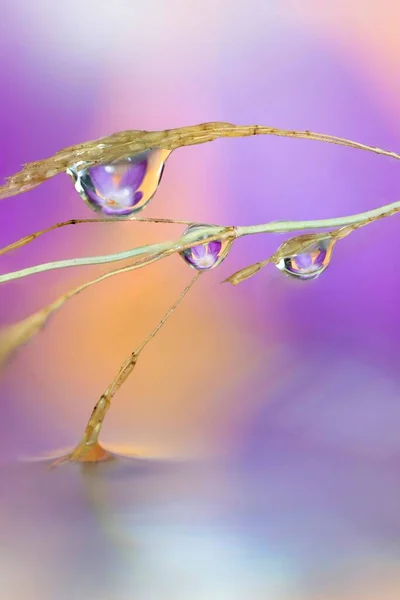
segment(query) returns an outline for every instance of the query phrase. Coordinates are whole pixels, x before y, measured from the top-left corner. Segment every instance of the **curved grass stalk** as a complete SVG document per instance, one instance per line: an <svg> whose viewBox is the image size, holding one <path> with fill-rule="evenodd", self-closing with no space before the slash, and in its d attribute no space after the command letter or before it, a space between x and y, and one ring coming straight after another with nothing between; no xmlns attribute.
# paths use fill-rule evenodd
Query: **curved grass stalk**
<svg viewBox="0 0 400 600"><path fill-rule="evenodd" d="M216 239L216 233L219 228L218 239L226 239L232 235L232 230L236 231L234 237L238 238L249 235L272 233L280 233L310 229L319 229L349 226L358 226L362 223L366 224L385 217L391 216L400 211L400 200L378 208L349 216L317 220L295 221L275 221L260 225L228 227L209 225L203 230L203 234L209 236L201 240L203 244ZM0 283L3 283L35 274L51 270L78 266L110 263L134 258L144 254L156 254L176 252L195 244L196 238L188 245L184 243L190 238L186 235L177 240L143 246L116 253L105 255L62 260L47 263L0 275ZM182 221L167 220L172 223L182 223ZM188 223L184 224L194 225L197 223Z"/></svg>
<svg viewBox="0 0 400 600"><path fill-rule="evenodd" d="M5 184L0 187L0 199L16 195L33 189L45 181L73 167L77 163L81 161L88 167L124 158L152 148L160 148L171 151L182 147L210 142L220 138L243 137L259 135L268 135L299 139L308 139L366 151L400 160L400 155L394 152L335 136L308 131L300 131L283 129L259 125L236 125L224 122L210 122L197 125L154 132L135 130L129 130L120 132L95 140L85 142L65 148L48 158L24 164L22 170L8 178Z"/></svg>
<svg viewBox="0 0 400 600"><path fill-rule="evenodd" d="M112 457L98 442L99 435L106 415L110 407L112 399L116 393L127 379L135 367L142 351L146 346L155 336L173 313L196 282L201 274L199 271L192 279L177 299L157 325L141 344L130 354L121 366L116 375L106 390L95 405L84 432L82 439L73 451L57 460L50 466L56 466L68 461L91 462L97 462L100 460L106 460Z"/></svg>
<svg viewBox="0 0 400 600"><path fill-rule="evenodd" d="M252 277L269 264L272 263L276 265L284 258L290 256L294 256L304 251L314 242L326 236L326 234L306 234L294 237L282 243L275 253L270 257L247 266L237 271L223 281L223 283L229 283L236 285ZM333 241L343 239L358 228L363 227L381 219L396 214L400 211L399 203L393 203L384 207L342 219L340 221L343 226L338 229L329 232L329 236ZM360 220L353 219L356 216L361 216L367 217ZM382 210L391 206L394 207L389 210ZM333 219L329 222L339 222L338 220Z"/></svg>
<svg viewBox="0 0 400 600"><path fill-rule="evenodd" d="M189 225L192 223L188 221L175 220L163 218L152 218L122 217L114 217L112 218L75 219L72 219L58 223L28 235L12 243L5 247L0 249L0 256L10 251L17 249L26 245L43 235L54 230L68 226L81 224L100 223L114 223L120 221L124 222L131 221L147 223L178 224Z"/></svg>

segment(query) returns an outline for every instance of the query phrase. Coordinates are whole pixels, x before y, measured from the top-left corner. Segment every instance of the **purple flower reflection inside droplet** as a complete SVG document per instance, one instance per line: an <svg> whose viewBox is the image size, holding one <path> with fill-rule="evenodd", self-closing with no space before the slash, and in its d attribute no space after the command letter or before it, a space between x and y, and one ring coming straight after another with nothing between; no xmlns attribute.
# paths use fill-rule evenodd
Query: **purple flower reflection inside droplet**
<svg viewBox="0 0 400 600"><path fill-rule="evenodd" d="M324 263L327 254L326 250L318 252L307 252L297 255L291 259L292 264L294 269L301 271L314 271L319 269Z"/></svg>
<svg viewBox="0 0 400 600"><path fill-rule="evenodd" d="M128 159L109 165L101 165L90 168L81 176L80 181L81 186L87 197L88 201L104 214L113 215L123 215L130 214L134 206L139 203L143 196L143 192L138 189L141 185L145 177L148 163L147 158L145 156L140 160L132 160Z"/></svg>
<svg viewBox="0 0 400 600"><path fill-rule="evenodd" d="M182 254L183 258L197 270L205 270L210 269L216 265L219 262L222 245L221 241L212 241L205 244L195 246L183 251Z"/></svg>
<svg viewBox="0 0 400 600"><path fill-rule="evenodd" d="M313 244L305 251L299 254L285 258L277 264L279 269L301 279L312 279L318 277L327 267L330 263L333 245L333 241L329 239L327 240L321 240Z"/></svg>

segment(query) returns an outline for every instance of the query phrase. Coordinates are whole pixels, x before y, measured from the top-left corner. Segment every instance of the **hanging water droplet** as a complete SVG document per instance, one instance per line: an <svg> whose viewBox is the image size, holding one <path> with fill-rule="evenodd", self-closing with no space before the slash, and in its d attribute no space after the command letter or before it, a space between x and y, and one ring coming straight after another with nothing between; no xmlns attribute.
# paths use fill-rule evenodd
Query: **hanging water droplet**
<svg viewBox="0 0 400 600"><path fill-rule="evenodd" d="M233 240L215 240L202 244L197 244L187 249L183 250L180 254L185 261L191 266L197 270L208 270L217 266L225 259L228 254ZM185 230L183 237L189 234L198 234L198 242L210 236L212 227L208 225L192 225ZM219 228L215 228L217 232Z"/></svg>
<svg viewBox="0 0 400 600"><path fill-rule="evenodd" d="M277 268L289 275L304 280L310 280L316 278L323 273L330 264L333 248L337 240L327 237L313 242L299 253L294 255L281 258L276 264Z"/></svg>
<svg viewBox="0 0 400 600"><path fill-rule="evenodd" d="M110 216L119 216L130 215L143 209L154 195L160 183L165 163L171 151L160 149L151 149L136 155L106 164L97 165L88 168L84 167L85 163L80 162L66 171L74 180L75 188L86 203L94 210Z"/></svg>

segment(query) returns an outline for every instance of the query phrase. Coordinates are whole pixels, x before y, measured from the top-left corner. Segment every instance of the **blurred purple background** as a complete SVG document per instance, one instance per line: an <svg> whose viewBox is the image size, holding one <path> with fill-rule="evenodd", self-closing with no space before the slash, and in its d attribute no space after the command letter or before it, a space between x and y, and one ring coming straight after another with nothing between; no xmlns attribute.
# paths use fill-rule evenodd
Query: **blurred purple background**
<svg viewBox="0 0 400 600"><path fill-rule="evenodd" d="M1 374L0 448L5 466L0 474L0 596L6 598L82 598L85 592L98 599L160 599L393 600L400 596L399 439L400 408L399 331L398 216L360 230L337 246L331 266L320 279L306 284L287 279L271 267L234 289L219 282L242 266L270 255L282 240L277 236L238 240L224 265L204 277L142 356L134 375L117 396L101 436L106 446L152 458L143 469L135 462L89 470L70 466L48 474L40 463L15 465L18 458L42 455L76 443L93 405L130 351L149 333L193 274L177 255L140 271L107 280L71 301L51 321L45 331L21 351ZM393 1L248 0L245 4L223 0L181 1L24 0L4 3L0 32L2 177L15 173L22 163L48 156L63 147L124 129L163 129L215 120L319 131L398 151L400 74L398 30L400 7ZM174 152L168 162L160 188L144 215L225 224L254 224L276 219L326 218L359 212L396 200L399 165L392 159L315 142L263 137L220 141ZM50 233L24 249L1 257L1 272L55 259L113 252L156 240L173 239L181 233L181 226L117 223L84 225ZM0 202L0 246L59 221L94 216L76 193L68 177L59 176L31 192ZM3 285L0 298L0 326L26 316L71 287L107 269L94 267L51 272ZM174 457L189 463L178 467Z"/></svg>

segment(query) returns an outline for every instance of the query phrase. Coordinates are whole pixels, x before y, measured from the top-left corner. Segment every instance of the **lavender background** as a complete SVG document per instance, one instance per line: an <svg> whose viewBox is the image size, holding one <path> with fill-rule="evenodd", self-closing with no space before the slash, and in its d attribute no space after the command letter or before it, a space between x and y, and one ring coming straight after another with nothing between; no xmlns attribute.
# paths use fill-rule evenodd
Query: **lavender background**
<svg viewBox="0 0 400 600"><path fill-rule="evenodd" d="M154 266L104 282L69 302L36 340L24 348L0 376L1 403L0 438L0 597L80 600L86 594L101 600L156 599L394 600L400 596L399 441L400 405L398 275L396 260L400 248L396 216L355 233L336 247L332 265L320 279L304 284L287 279L271 267L237 288L219 285L231 272L274 251L282 238L261 237L239 241L221 267L206 275L143 355L134 376L120 392L104 428L103 440L107 447L152 458L85 470L71 465L48 474L42 463L27 463L16 459L45 455L76 443L92 406L126 356L154 326L193 274L177 255ZM399 6L390 0L366 3L362 0L247 1L245 5L227 0L67 1L3 2L0 28L1 132L1 176L11 175L23 162L44 157L67 145L126 129L161 129L215 120L320 131L399 151ZM396 200L399 166L391 159L314 142L261 138L222 141L177 151L169 158L161 186L145 215L244 225L276 219L324 218L354 213ZM181 226L117 224L77 226L44 236L23 250L1 257L2 272L57 258L101 254L179 235ZM0 246L61 220L92 216L66 176L53 179L30 193L0 202ZM44 274L2 286L0 298L0 325L26 316L66 290L105 269L83 268Z"/></svg>

